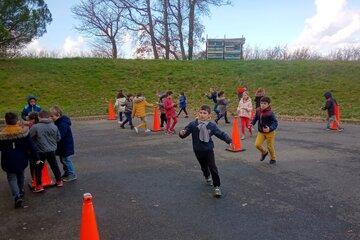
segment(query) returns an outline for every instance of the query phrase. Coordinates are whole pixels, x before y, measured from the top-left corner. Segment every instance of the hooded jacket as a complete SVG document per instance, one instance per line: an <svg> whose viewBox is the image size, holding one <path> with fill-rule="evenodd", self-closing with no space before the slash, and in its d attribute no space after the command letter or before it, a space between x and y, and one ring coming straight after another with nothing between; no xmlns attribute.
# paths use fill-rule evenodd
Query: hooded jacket
<svg viewBox="0 0 360 240"><path fill-rule="evenodd" d="M132 117L145 117L146 115L146 107L153 107L153 105L147 102L144 97L135 97L133 101L133 108Z"/></svg>
<svg viewBox="0 0 360 240"><path fill-rule="evenodd" d="M29 95L27 99L27 105L25 105L22 111L22 112L21 116L23 120L26 120L26 117L30 114L28 113L35 112L39 112L41 111L41 107L38 105L33 105L35 106L30 105L30 100L35 99L33 100L37 100L35 96L31 95Z"/></svg>
<svg viewBox="0 0 360 240"><path fill-rule="evenodd" d="M176 108L175 108L173 100L169 97L167 97L163 99L163 103L165 111L166 117L169 118L173 118L177 116L176 113Z"/></svg>
<svg viewBox="0 0 360 240"><path fill-rule="evenodd" d="M125 107L124 105L126 101L126 98L124 97L120 98L117 98L115 102L115 106L118 110L118 112L125 112Z"/></svg>
<svg viewBox="0 0 360 240"><path fill-rule="evenodd" d="M251 124L254 125L258 122L258 131L264 133L263 130L263 128L269 127L270 131L268 132L271 132L277 129L278 125L278 122L276 118L274 113L272 111L270 105L269 107L263 110L262 110L259 108L256 109L256 114Z"/></svg>
<svg viewBox="0 0 360 240"><path fill-rule="evenodd" d="M324 95L325 99L326 97L326 102L324 107L321 109L326 110L327 110L328 116L330 117L335 115L335 107L337 104L336 100L333 97L331 93L332 92L326 92Z"/></svg>
<svg viewBox="0 0 360 240"><path fill-rule="evenodd" d="M247 100L244 100L244 98L241 98L240 102L239 100L239 104L237 110L240 117L251 118L251 113L253 108L252 106L252 102L250 97L249 96Z"/></svg>
<svg viewBox="0 0 360 240"><path fill-rule="evenodd" d="M55 125L52 120L48 119L42 119L40 118L38 123L32 126L30 130L30 135L35 144L37 151L42 153L47 152L51 152L56 151L57 147L57 142L59 142L61 138L60 133L58 129Z"/></svg>
<svg viewBox="0 0 360 240"><path fill-rule="evenodd" d="M4 171L10 173L19 173L23 171L27 166L29 160L34 161L39 159L33 142L31 141L28 128L23 128L18 125L7 125L0 133L0 140L1 162L1 166Z"/></svg>
<svg viewBox="0 0 360 240"><path fill-rule="evenodd" d="M55 125L56 125L59 131L61 138L59 142L57 143L57 147L56 154L60 156L66 157L70 156L74 154L74 142L71 127L71 120L67 116L63 115L55 121Z"/></svg>

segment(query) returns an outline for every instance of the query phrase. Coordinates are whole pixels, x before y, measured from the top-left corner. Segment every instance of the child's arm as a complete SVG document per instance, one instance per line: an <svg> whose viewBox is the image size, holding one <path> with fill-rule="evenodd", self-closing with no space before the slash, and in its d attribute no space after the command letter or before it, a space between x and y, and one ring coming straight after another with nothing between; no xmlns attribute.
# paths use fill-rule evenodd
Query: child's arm
<svg viewBox="0 0 360 240"><path fill-rule="evenodd" d="M37 134L37 126L35 125L30 129L29 134L31 138L35 137Z"/></svg>
<svg viewBox="0 0 360 240"><path fill-rule="evenodd" d="M148 107L154 107L154 105L149 103L146 101L145 100L145 105Z"/></svg>
<svg viewBox="0 0 360 240"><path fill-rule="evenodd" d="M232 142L231 138L228 135L228 134L223 131L221 131L215 124L212 130L211 130L213 134L214 135L218 138L227 143L227 144L231 144Z"/></svg>
<svg viewBox="0 0 360 240"><path fill-rule="evenodd" d="M250 125L252 125L250 127L254 126L259 119L259 115L257 110L255 116Z"/></svg>
<svg viewBox="0 0 360 240"><path fill-rule="evenodd" d="M194 128L193 123L189 123L184 129L179 132L179 137L183 139L190 135L192 133L193 129Z"/></svg>
<svg viewBox="0 0 360 240"><path fill-rule="evenodd" d="M278 126L278 122L274 113L272 113L271 117L272 123L269 127L268 125L269 129L270 132L276 130Z"/></svg>

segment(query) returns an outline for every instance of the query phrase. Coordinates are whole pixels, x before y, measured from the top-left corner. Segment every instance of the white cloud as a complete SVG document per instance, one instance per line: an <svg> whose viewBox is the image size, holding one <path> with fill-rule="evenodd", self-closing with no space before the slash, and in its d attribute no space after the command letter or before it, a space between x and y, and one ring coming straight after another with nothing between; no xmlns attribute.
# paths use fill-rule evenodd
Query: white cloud
<svg viewBox="0 0 360 240"><path fill-rule="evenodd" d="M350 47L353 46L360 47L360 10L352 10L347 7L347 0L315 0L316 10L316 14L310 18L306 19L304 29L296 41L292 44L291 48L309 47L320 52L328 52L336 48Z"/></svg>
<svg viewBox="0 0 360 240"><path fill-rule="evenodd" d="M45 50L45 47L41 45L39 40L38 39L34 39L36 40L33 40L28 44L24 50L25 53L33 53L37 55L38 55L43 51Z"/></svg>
<svg viewBox="0 0 360 240"><path fill-rule="evenodd" d="M86 43L83 37L79 36L77 38L73 38L70 36L68 36L64 41L64 42L61 47L60 52L61 56L71 57L74 56L78 56L82 53L86 51L86 46L85 48Z"/></svg>

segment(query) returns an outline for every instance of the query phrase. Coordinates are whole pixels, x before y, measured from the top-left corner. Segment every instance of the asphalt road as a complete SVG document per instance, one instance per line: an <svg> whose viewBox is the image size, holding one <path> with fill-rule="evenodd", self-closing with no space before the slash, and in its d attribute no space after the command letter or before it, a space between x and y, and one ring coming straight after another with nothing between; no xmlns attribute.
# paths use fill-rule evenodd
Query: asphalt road
<svg viewBox="0 0 360 240"><path fill-rule="evenodd" d="M360 126L346 124L343 133L324 131L324 124L280 122L276 143L278 161L275 166L258 160L259 154L254 147L254 137L243 141L246 152L234 153L225 151L226 144L218 140L215 141L216 159L222 183L223 198L219 199L212 198L211 187L205 185L199 166L192 151L191 138L183 140L175 136L168 136L161 133L140 134L136 135L134 131L120 129L115 122L102 121L74 122L73 128L76 145L76 156L74 161L78 174L78 180L67 184L62 188L50 188L43 194L34 194L27 189L24 209L13 209L13 204L4 172L0 172L0 239L8 240L47 239L79 239L82 198L83 193L88 192L93 193L95 210L101 239L245 239L290 239L339 240L343 239L356 240L360 238ZM230 134L232 126L221 123L220 127ZM184 126L187 120L182 119L179 126Z"/></svg>

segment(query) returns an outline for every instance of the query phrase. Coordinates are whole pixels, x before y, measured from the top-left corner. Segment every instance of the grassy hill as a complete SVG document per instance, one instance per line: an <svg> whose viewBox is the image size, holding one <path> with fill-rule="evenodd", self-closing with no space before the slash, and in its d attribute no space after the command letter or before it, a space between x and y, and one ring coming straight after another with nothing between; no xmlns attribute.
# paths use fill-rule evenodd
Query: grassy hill
<svg viewBox="0 0 360 240"><path fill-rule="evenodd" d="M302 61L183 61L86 59L76 58L72 59L24 59L0 60L0 117L8 110L20 112L25 103L26 96L31 93L39 97L39 103L44 109L56 104L62 106L67 114L71 116L84 116L105 114L107 110L107 101L115 98L118 89L123 89L127 93L144 92L150 102L154 102L156 91L173 90L176 94L183 90L186 94L191 108L195 108L205 103L213 105L203 95L211 86L225 91L228 97L232 100L230 108L235 111L237 104L237 98L235 94L236 86L241 83L249 87L252 97L257 87L264 87L273 101L273 107L277 114L296 116L325 116L325 112L319 111L324 102L323 93L327 90L332 90L336 98L342 107L342 117L348 119L360 119L360 62Z"/></svg>

